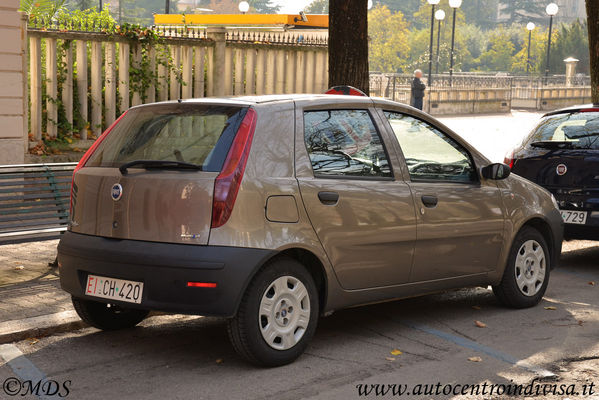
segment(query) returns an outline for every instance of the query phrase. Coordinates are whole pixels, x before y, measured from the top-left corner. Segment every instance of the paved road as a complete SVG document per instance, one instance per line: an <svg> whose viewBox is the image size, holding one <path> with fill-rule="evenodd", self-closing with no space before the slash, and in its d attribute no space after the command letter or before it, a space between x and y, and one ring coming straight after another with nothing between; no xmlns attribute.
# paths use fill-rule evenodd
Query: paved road
<svg viewBox="0 0 599 400"><path fill-rule="evenodd" d="M24 376L46 376L59 382L71 380L70 398L81 399L188 399L360 399L356 386L362 384L456 384L511 383L528 384L537 376L556 374L541 381L550 384L575 384L580 392L583 384L599 386L599 266L599 242L570 242L564 247L563 266L552 274L547 295L540 306L525 310L510 310L500 307L489 290L480 288L462 290L341 311L320 320L316 335L306 354L292 365L274 369L256 369L240 360L229 345L223 320L180 316L158 316L146 321L139 328L118 332L102 332L89 328L75 332L0 346L0 380L16 375L11 366ZM542 396L537 398L595 398L599 396ZM24 353L7 365L1 358L10 359L16 353ZM444 398L444 396L412 396L407 398ZM475 327L476 319L486 324L485 328ZM389 353L396 348L403 353L394 357ZM469 361L469 357L480 357L480 362Z"/></svg>

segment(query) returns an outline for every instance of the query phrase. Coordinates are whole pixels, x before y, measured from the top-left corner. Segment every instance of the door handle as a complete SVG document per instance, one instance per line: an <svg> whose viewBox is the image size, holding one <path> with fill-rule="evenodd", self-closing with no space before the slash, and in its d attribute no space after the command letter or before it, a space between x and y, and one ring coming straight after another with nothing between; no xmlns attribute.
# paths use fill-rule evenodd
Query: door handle
<svg viewBox="0 0 599 400"><path fill-rule="evenodd" d="M433 208L437 206L438 202L438 198L436 196L424 195L421 198L421 200L425 207L429 208Z"/></svg>
<svg viewBox="0 0 599 400"><path fill-rule="evenodd" d="M322 203L326 205L336 205L339 199L339 194L336 192L334 192L323 191L318 193L318 197L321 202Z"/></svg>

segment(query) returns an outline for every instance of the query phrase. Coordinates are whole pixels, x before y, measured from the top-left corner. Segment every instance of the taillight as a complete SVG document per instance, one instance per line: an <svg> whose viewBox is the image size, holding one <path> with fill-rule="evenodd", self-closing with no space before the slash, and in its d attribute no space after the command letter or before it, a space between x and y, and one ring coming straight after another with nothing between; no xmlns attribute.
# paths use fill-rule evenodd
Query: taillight
<svg viewBox="0 0 599 400"><path fill-rule="evenodd" d="M243 176L248 158L256 124L256 112L251 108L249 108L234 140L229 151L222 170L215 181L212 214L211 228L217 228L225 224L231 215Z"/></svg>
<svg viewBox="0 0 599 400"><path fill-rule="evenodd" d="M506 155L504 159L504 164L508 165L510 168L511 169L513 168L514 164L514 152L513 150L506 154Z"/></svg>
<svg viewBox="0 0 599 400"><path fill-rule="evenodd" d="M84 154L75 168L72 175L71 187L70 198L70 211L69 213L72 217L73 195L73 188L75 173L82 168L83 168L88 160L95 151L100 144L117 124L125 115L127 112L126 110L119 118L114 121L92 145Z"/></svg>

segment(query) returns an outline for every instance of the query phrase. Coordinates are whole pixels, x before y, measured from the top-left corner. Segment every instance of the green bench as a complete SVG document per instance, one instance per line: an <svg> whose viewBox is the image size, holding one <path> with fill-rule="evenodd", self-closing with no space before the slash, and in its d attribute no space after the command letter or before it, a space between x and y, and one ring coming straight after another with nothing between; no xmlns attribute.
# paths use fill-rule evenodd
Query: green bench
<svg viewBox="0 0 599 400"><path fill-rule="evenodd" d="M53 239L59 238L61 233L67 229L69 219L70 197L70 188L72 175L77 163L54 163L47 164L5 165L0 167L0 244Z"/></svg>

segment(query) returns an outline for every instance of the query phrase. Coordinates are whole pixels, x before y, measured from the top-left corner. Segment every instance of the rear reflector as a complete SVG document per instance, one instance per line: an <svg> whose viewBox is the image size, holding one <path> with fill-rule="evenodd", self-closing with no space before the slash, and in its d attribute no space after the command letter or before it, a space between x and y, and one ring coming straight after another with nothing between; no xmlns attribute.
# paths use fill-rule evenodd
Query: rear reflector
<svg viewBox="0 0 599 400"><path fill-rule="evenodd" d="M215 288L217 287L217 283L207 282L187 282L187 287L191 287L208 288Z"/></svg>
<svg viewBox="0 0 599 400"><path fill-rule="evenodd" d="M83 168L88 160L97 148L110 132L128 112L126 110L119 118L114 121L92 145L86 152L82 157L73 172L71 185L70 208L70 215L72 215L72 199L74 178L75 174L79 169Z"/></svg>
<svg viewBox="0 0 599 400"><path fill-rule="evenodd" d="M248 159L257 119L255 109L249 108L241 124L229 151L222 170L215 181L212 214L211 228L217 228L225 224L228 220L232 212L245 170L246 164Z"/></svg>

